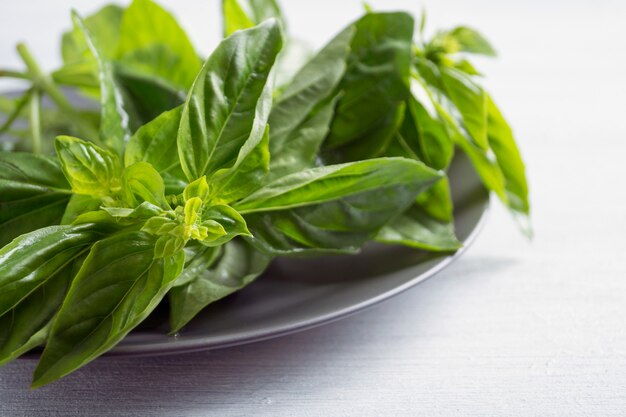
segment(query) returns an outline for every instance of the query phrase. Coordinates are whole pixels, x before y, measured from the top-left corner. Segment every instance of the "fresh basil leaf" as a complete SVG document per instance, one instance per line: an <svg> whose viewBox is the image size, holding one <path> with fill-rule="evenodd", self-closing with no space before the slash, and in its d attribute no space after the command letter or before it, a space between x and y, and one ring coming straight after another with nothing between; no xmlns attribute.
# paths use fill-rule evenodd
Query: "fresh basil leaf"
<svg viewBox="0 0 626 417"><path fill-rule="evenodd" d="M87 195L77 194L73 194L69 200L61 221L62 225L72 224L79 216L85 213L98 210L102 204L102 200L100 198Z"/></svg>
<svg viewBox="0 0 626 417"><path fill-rule="evenodd" d="M172 257L154 259L155 237L143 232L123 232L100 241L94 245L73 282L66 298L55 320L45 349L35 373L33 388L39 387L54 381L83 366L111 348L148 316L171 287L184 266L184 253L180 252Z"/></svg>
<svg viewBox="0 0 626 417"><path fill-rule="evenodd" d="M163 180L159 174L152 165L146 162L138 162L124 169L123 177L125 185L130 193L139 199L137 205L143 201L148 202L164 209L171 209L165 198L165 188Z"/></svg>
<svg viewBox="0 0 626 417"><path fill-rule="evenodd" d="M154 217L164 214L164 209L149 202L145 201L133 209L128 208L110 207L102 207L101 209L113 217L119 222L128 221L134 222L135 221L147 221Z"/></svg>
<svg viewBox="0 0 626 417"><path fill-rule="evenodd" d="M185 100L185 92L177 88L173 87L163 80L155 76L144 74L131 68L118 65L116 67L116 78L118 85L123 92L124 102L132 117L131 122L133 130L135 131L145 124L153 120L159 116L164 112L171 110L183 104Z"/></svg>
<svg viewBox="0 0 626 417"><path fill-rule="evenodd" d="M225 205L215 205L206 209L202 214L202 220L204 225L207 222L215 222L223 227L225 234L214 240L209 240L209 239L199 242L204 245L211 247L220 246L230 241L237 236L251 236L244 219L238 212L229 206Z"/></svg>
<svg viewBox="0 0 626 417"><path fill-rule="evenodd" d="M49 324L61 305L71 282L81 264L84 257L80 256L52 275L45 283L31 293L12 309L0 317L0 365L10 361L31 349L43 343L49 331ZM40 337L42 331L44 338Z"/></svg>
<svg viewBox="0 0 626 417"><path fill-rule="evenodd" d="M459 26L451 30L444 32L439 35L447 53L452 54L459 52L463 52L484 55L492 57L496 56L496 52L489 42L477 31L475 29L465 26Z"/></svg>
<svg viewBox="0 0 626 417"><path fill-rule="evenodd" d="M447 168L454 154L454 143L447 130L444 124L436 114L431 115L425 106L415 98L411 97L407 102L406 111L403 123L399 131L401 141L416 157L427 165L435 169L443 169Z"/></svg>
<svg viewBox="0 0 626 417"><path fill-rule="evenodd" d="M4 365L16 359L30 351L35 348L44 344L47 339L51 325L49 322L46 326L33 335L25 342L11 350L11 347L7 344L6 352L1 353L5 356L0 357L0 366Z"/></svg>
<svg viewBox="0 0 626 417"><path fill-rule="evenodd" d="M19 236L39 228L60 223L71 194L69 187L57 159L26 153L14 153L0 152L0 248Z"/></svg>
<svg viewBox="0 0 626 417"><path fill-rule="evenodd" d="M453 226L450 222L444 222L436 220L423 211L421 207L414 205L381 229L376 237L377 242L392 244L399 244L419 249L434 251L455 251L463 246L456 237Z"/></svg>
<svg viewBox="0 0 626 417"><path fill-rule="evenodd" d="M151 164L159 173L170 172L175 173L180 170L180 164L177 149L176 137L180 122L182 111L182 105L164 113L140 128L131 138L126 148L125 155L125 165L128 166L138 162L146 162Z"/></svg>
<svg viewBox="0 0 626 417"><path fill-rule="evenodd" d="M102 51L105 57L111 59L115 57L119 40L121 22L124 9L117 5L107 5L84 19L85 26L94 37L98 38L102 46ZM81 31L74 27L73 29L63 34L61 45L61 50L64 63L69 64L81 63L88 61L92 58L90 49ZM91 71L97 72L96 68L92 66Z"/></svg>
<svg viewBox="0 0 626 417"><path fill-rule="evenodd" d="M530 211L530 206L528 198L528 186L525 174L525 167L510 127L498 108L489 96L487 100L488 116L488 137L490 147L502 172L505 182L505 191L508 198L508 206L516 213L523 217L528 215ZM529 226L525 226L527 234L531 234Z"/></svg>
<svg viewBox="0 0 626 417"><path fill-rule="evenodd" d="M164 180L165 190L166 196L175 196L181 194L184 190L187 185L185 181L167 172L162 174L163 180Z"/></svg>
<svg viewBox="0 0 626 417"><path fill-rule="evenodd" d="M190 181L232 165L237 158L239 150L258 125L255 121L263 118L254 116L268 107L267 100L260 100L266 87L268 75L282 44L280 29L276 21L271 20L254 28L238 32L223 41L208 59L194 83L184 107L178 137L178 150L183 170ZM256 134L263 135L264 123Z"/></svg>
<svg viewBox="0 0 626 417"><path fill-rule="evenodd" d="M101 111L100 139L102 143L120 155L122 155L126 143L130 136L129 117L125 109L121 94L117 86L113 70L112 64L104 54L98 41L92 37L85 23L79 15L74 12L72 18L75 26L83 35L90 50L97 62L100 83Z"/></svg>
<svg viewBox="0 0 626 417"><path fill-rule="evenodd" d="M173 288L182 286L194 280L198 275L207 269L222 255L225 245L214 247L208 247L198 244L191 244L184 247L185 257L185 265L183 270L173 285Z"/></svg>
<svg viewBox="0 0 626 417"><path fill-rule="evenodd" d="M346 62L355 30L352 26L337 36L297 73L290 84L286 87L273 107L268 124L273 127L270 144L271 164L271 177L276 178L312 166L321 145L329 130L329 126L337 99L333 94L346 69Z"/></svg>
<svg viewBox="0 0 626 417"><path fill-rule="evenodd" d="M115 154L102 149L91 143L76 138L65 136L59 136L55 143L57 154L61 162L63 171L72 188L75 193L99 197L109 197L120 193L123 185L121 181L121 166L118 158Z"/></svg>
<svg viewBox="0 0 626 417"><path fill-rule="evenodd" d="M234 205L235 210L245 214L253 212L279 210L321 203L330 201L392 185L399 186L407 185L412 186L417 184L421 190L424 184L431 185L442 176L422 163L402 158L380 158L350 163L314 168L295 173L279 179L267 185Z"/></svg>
<svg viewBox="0 0 626 417"><path fill-rule="evenodd" d="M201 62L187 35L172 15L151 0L134 0L124 13L121 24L119 45L117 55L121 64L126 65L144 73L154 75L169 82L174 86L184 89L189 88L201 67Z"/></svg>
<svg viewBox="0 0 626 417"><path fill-rule="evenodd" d="M275 0L222 0L222 10L224 33L225 37L229 36L235 32L241 30L248 29L265 21L271 18L275 18L279 21L284 29L286 29L286 24L281 10L278 4Z"/></svg>
<svg viewBox="0 0 626 417"><path fill-rule="evenodd" d="M442 177L440 173L426 167L423 163L401 158L383 158L335 166L316 168L282 178L261 189L234 207L242 213L253 236L250 240L259 249L271 254L285 255L309 252L355 252L368 240L374 237L380 228L408 208L418 195Z"/></svg>
<svg viewBox="0 0 626 417"><path fill-rule="evenodd" d="M344 93L337 106L336 113L325 146L341 156L326 156L332 160L353 160L380 155L393 136L402 118L401 108L409 93L409 79L414 22L412 17L405 13L368 13L355 23L356 33L352 41L348 69L339 87ZM352 142L356 142L355 146L346 146Z"/></svg>
<svg viewBox="0 0 626 417"><path fill-rule="evenodd" d="M224 37L230 36L232 34L237 31L251 28L255 26L255 24L246 12L238 0L223 0L222 3L223 29Z"/></svg>
<svg viewBox="0 0 626 417"><path fill-rule="evenodd" d="M17 238L0 250L0 316L13 308L22 300L70 263L78 256L92 243L103 236L103 229L89 224L78 226L51 226L28 233Z"/></svg>
<svg viewBox="0 0 626 417"><path fill-rule="evenodd" d="M185 202L195 197L199 198L203 203L207 202L209 198L210 194L210 190L209 185L205 176L204 176L188 184L185 188L183 192L183 197Z"/></svg>
<svg viewBox="0 0 626 417"><path fill-rule="evenodd" d="M265 270L271 261L271 257L255 250L243 241L234 240L225 245L216 258L216 251L200 252L186 268L187 275L185 284L176 286L169 292L170 308L170 325L172 333L179 331L202 310L211 304L247 286Z"/></svg>
<svg viewBox="0 0 626 417"><path fill-rule="evenodd" d="M447 178L443 178L428 190L418 196L416 202L405 212L394 219L382 228L376 237L377 241L390 244L398 244L431 251L454 251L462 247L456 236L454 227L451 196Z"/></svg>
<svg viewBox="0 0 626 417"><path fill-rule="evenodd" d="M463 123L469 134L474 141L481 149L488 149L487 128L487 95L482 87L475 83L470 76L454 68L442 68L441 73L441 79L449 97L462 117Z"/></svg>
<svg viewBox="0 0 626 417"><path fill-rule="evenodd" d="M260 141L248 139L241 149L238 157L233 167L217 171L211 178L211 198L213 202L220 204L227 204L240 199L248 195L260 187L269 170L270 159L269 144L269 126L267 126L265 132Z"/></svg>

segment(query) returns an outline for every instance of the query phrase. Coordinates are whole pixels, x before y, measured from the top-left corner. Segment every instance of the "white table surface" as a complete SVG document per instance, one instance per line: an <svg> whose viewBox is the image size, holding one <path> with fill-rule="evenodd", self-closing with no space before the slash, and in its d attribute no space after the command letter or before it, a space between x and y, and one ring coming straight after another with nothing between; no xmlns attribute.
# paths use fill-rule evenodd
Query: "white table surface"
<svg viewBox="0 0 626 417"><path fill-rule="evenodd" d="M0 369L0 417L8 416L269 416L626 416L626 194L624 190L626 138L626 1L563 1L429 0L426 4L434 27L464 22L482 29L501 52L500 60L479 62L489 77L487 83L515 127L530 174L536 238L530 243L520 236L505 211L497 203L480 238L462 259L432 279L398 297L358 315L324 327L270 341L213 352L142 359L103 358L56 384L31 393L28 386L35 362L21 360ZM12 46L19 39L29 40L34 51L51 69L56 63L56 33L68 23L66 12L71 5L87 12L102 2L93 0L0 2L0 66L18 65ZM284 1L295 33L319 45L360 10L360 1ZM163 1L176 12L206 52L217 39L216 1ZM419 9L417 0L371 1L377 7Z"/></svg>

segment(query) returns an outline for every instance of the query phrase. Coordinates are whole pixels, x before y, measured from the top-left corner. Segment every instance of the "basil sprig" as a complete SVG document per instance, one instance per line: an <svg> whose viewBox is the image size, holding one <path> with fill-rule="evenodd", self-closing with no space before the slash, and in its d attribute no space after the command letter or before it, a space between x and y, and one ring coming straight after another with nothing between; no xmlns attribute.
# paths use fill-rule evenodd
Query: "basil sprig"
<svg viewBox="0 0 626 417"><path fill-rule="evenodd" d="M23 44L18 48L27 68L25 72L0 70L0 75L31 80L32 86L19 98L0 97L0 112L7 113L0 132L11 134L13 151L0 151L0 365L36 347L44 346L32 387L48 384L82 367L115 346L169 295L171 331L176 333L208 305L245 287L262 273L274 257L357 252L368 241L405 245L423 250L447 252L458 249L447 170L456 151L466 152L484 183L526 226L529 213L528 191L523 164L510 127L467 58L468 54L495 55L493 48L478 32L465 26L439 32L429 41L414 33L414 20L410 14L369 12L343 30L317 53L302 61L293 61L298 43L289 37L283 13L274 0L223 0L224 39L206 60L200 58L183 29L168 12L150 0L134 0L129 7L107 6L85 20L73 12L73 29L62 36L63 67L45 75ZM98 111L74 108L67 96L67 86L96 99ZM14 121L31 121L27 131L20 131ZM40 106L42 95L52 99L53 107Z"/></svg>

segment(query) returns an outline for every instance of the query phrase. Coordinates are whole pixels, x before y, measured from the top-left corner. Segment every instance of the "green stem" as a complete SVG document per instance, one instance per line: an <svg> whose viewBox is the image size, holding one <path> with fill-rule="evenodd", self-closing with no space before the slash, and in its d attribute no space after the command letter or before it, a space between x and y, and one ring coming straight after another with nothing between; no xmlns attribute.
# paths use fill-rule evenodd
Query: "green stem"
<svg viewBox="0 0 626 417"><path fill-rule="evenodd" d="M30 75L41 90L45 92L60 109L64 112L66 117L70 120L85 137L94 141L98 141L98 132L90 125L83 120L78 112L74 108L69 101L63 94L59 88L49 76L43 72L27 48L24 44L17 44L17 51L28 68Z"/></svg>
<svg viewBox="0 0 626 417"><path fill-rule="evenodd" d="M16 105L4 123L0 127L0 136L6 133L10 129L14 122L19 116L22 111L29 102L34 90L32 87L31 89L27 90L17 103Z"/></svg>
<svg viewBox="0 0 626 417"><path fill-rule="evenodd" d="M31 79L29 74L11 70L1 70L0 68L0 77L14 78L27 80Z"/></svg>
<svg viewBox="0 0 626 417"><path fill-rule="evenodd" d="M30 125L32 145L32 152L35 154L42 154L42 138L41 115L41 97L39 91L35 90L30 98Z"/></svg>

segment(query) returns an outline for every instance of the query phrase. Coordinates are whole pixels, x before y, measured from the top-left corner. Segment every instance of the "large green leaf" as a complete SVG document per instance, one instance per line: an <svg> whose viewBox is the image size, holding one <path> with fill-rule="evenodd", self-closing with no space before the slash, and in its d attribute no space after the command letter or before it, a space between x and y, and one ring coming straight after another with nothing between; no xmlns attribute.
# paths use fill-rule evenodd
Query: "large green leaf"
<svg viewBox="0 0 626 417"><path fill-rule="evenodd" d="M58 156L61 162L63 171L72 188L75 193L88 195L101 198L113 196L119 194L122 189L121 177L122 173L119 159L115 154L100 148L93 144L73 137L62 136L57 138L55 145Z"/></svg>
<svg viewBox="0 0 626 417"><path fill-rule="evenodd" d="M84 23L86 27L92 35L97 38L102 46L102 51L105 57L112 60L116 55L120 33L121 22L124 9L117 5L107 5L84 19ZM92 56L88 45L83 35L79 29L75 28L63 34L61 46L62 57L65 64L83 63L91 60ZM90 71L97 72L95 66L91 66Z"/></svg>
<svg viewBox="0 0 626 417"><path fill-rule="evenodd" d="M169 82L174 86L183 89L189 88L201 67L201 62L194 48L185 32L176 21L173 16L151 0L134 0L124 13L121 24L118 50L117 53L119 64L131 67L135 71L153 75Z"/></svg>
<svg viewBox="0 0 626 417"><path fill-rule="evenodd" d="M42 285L26 297L12 309L0 317L0 364L9 362L32 348L37 346L43 342L39 333L43 332L45 338L49 329L49 324L61 305L71 282L80 267L83 257L81 256L54 274Z"/></svg>
<svg viewBox="0 0 626 417"><path fill-rule="evenodd" d="M134 199L133 204L138 205L145 201L163 209L171 209L165 198L165 189L164 182L162 178L152 165L146 162L138 162L124 169L123 179L125 186L130 194L132 194Z"/></svg>
<svg viewBox="0 0 626 417"><path fill-rule="evenodd" d="M230 36L237 31L251 28L255 26L255 23L238 0L222 0L222 7L223 29L224 37Z"/></svg>
<svg viewBox="0 0 626 417"><path fill-rule="evenodd" d="M90 32L82 18L73 12L72 17L75 26L83 35L87 44L97 63L100 86L101 113L100 132L100 141L112 150L122 156L124 148L130 136L129 117L125 109L121 93L117 86L112 63L106 56L99 43L107 41L99 40L91 36Z"/></svg>
<svg viewBox="0 0 626 417"><path fill-rule="evenodd" d="M487 128L487 95L483 88L479 85L467 74L457 69L445 67L441 69L441 81L445 87L446 93L462 117L463 125L471 137L478 146L483 149L488 149Z"/></svg>
<svg viewBox="0 0 626 417"><path fill-rule="evenodd" d="M0 248L18 236L40 228L60 223L71 194L68 184L57 160L52 158L26 153L14 153L0 152Z"/></svg>
<svg viewBox="0 0 626 417"><path fill-rule="evenodd" d="M423 163L401 158L382 158L329 167L315 168L279 179L258 191L235 206L244 216L253 237L250 241L263 251L274 254L294 254L310 251L330 251L355 252L366 241L374 237L378 230L412 204L417 196L441 178L441 174L426 167Z"/></svg>
<svg viewBox="0 0 626 417"><path fill-rule="evenodd" d="M425 192L419 195L416 202L406 211L391 221L381 229L376 237L376 241L392 244L400 244L411 247L433 251L453 251L459 249L462 245L456 237L453 219L452 203L450 193L449 184L447 178L443 178Z"/></svg>
<svg viewBox="0 0 626 417"><path fill-rule="evenodd" d="M216 203L227 204L245 197L260 187L269 170L270 157L269 146L269 125L260 141L253 137L247 141L241 149L238 157L233 167L220 170L215 173L210 179L211 187L211 198Z"/></svg>
<svg viewBox="0 0 626 417"><path fill-rule="evenodd" d="M22 235L0 250L0 316L15 307L22 300L49 280L62 270L84 251L91 244L102 237L106 227L102 226L97 227L91 224L77 226L51 226Z"/></svg>
<svg viewBox="0 0 626 417"><path fill-rule="evenodd" d="M528 197L528 186L525 174L525 167L510 127L498 108L489 96L487 101L488 115L488 129L487 133L490 147L494 154L505 180L505 187L508 198L508 204L511 209L519 214L528 216L530 209Z"/></svg>
<svg viewBox="0 0 626 417"><path fill-rule="evenodd" d="M158 117L163 113L183 104L185 100L185 91L173 87L163 80L155 76L144 74L131 68L117 65L116 70L116 78L118 85L123 92L124 102L128 110L131 117L131 128L135 131L142 126Z"/></svg>
<svg viewBox="0 0 626 417"><path fill-rule="evenodd" d="M403 103L409 95L409 80L412 42L414 22L412 17L405 13L369 13L355 23L356 33L352 41L348 69L339 87L344 93L337 106L336 113L325 145L341 155L333 157L331 153L328 158L336 160L355 160L380 155L393 136L401 120ZM354 146L348 146L351 142L355 142Z"/></svg>
<svg viewBox="0 0 626 417"><path fill-rule="evenodd" d="M443 169L447 168L454 154L454 143L445 125L440 119L436 113L431 114L429 109L416 98L410 97L407 102L405 117L402 125L399 131L399 136L398 140L402 141L402 145L408 147L407 151L411 152L417 159L422 161L427 165L435 169Z"/></svg>
<svg viewBox="0 0 626 417"><path fill-rule="evenodd" d="M154 259L155 237L143 232L123 232L101 241L94 245L73 282L66 298L55 320L45 349L35 373L33 387L39 387L60 378L91 361L114 346L145 318L156 307L182 270L184 263L183 251L169 258Z"/></svg>
<svg viewBox="0 0 626 417"><path fill-rule="evenodd" d="M82 194L73 194L71 197L63 215L61 222L62 225L72 224L79 216L85 213L98 210L102 206L102 202L101 198L91 196Z"/></svg>
<svg viewBox="0 0 626 417"><path fill-rule="evenodd" d="M222 12L224 37L228 36L239 30L248 29L270 18L275 18L280 21L284 29L286 29L286 23L283 17L282 12L276 0L222 0Z"/></svg>
<svg viewBox="0 0 626 417"><path fill-rule="evenodd" d="M440 178L441 174L427 167L423 163L409 160L404 158L382 158L350 163L313 168L289 175L270 183L233 206L242 213L263 212L293 208L331 201L392 185L412 187L416 185L422 190L424 185L430 185Z"/></svg>
<svg viewBox="0 0 626 417"><path fill-rule="evenodd" d="M269 99L267 80L270 71L282 44L282 39L279 27L275 20L270 20L254 28L238 32L223 41L211 55L200 72L191 90L184 107L178 137L178 149L181 162L184 171L190 181L230 166L234 163L242 146L251 135L258 135L259 141L264 132L265 123L259 123L263 118L263 112L269 114Z"/></svg>
<svg viewBox="0 0 626 417"><path fill-rule="evenodd" d="M329 131L329 126L336 103L334 92L346 69L346 62L355 30L352 26L337 36L300 70L284 90L279 99L273 106L269 121L272 128L270 145L271 163L271 178L277 178L305 168L311 167L318 153L321 144Z"/></svg>
<svg viewBox="0 0 626 417"><path fill-rule="evenodd" d="M170 323L172 332L177 332L207 306L247 286L264 271L271 261L271 257L256 250L243 241L233 240L224 246L217 257L215 251L209 250L198 252L191 262L187 264L185 270L189 271L187 278L188 282L183 285L174 287L169 293L170 307Z"/></svg>
<svg viewBox="0 0 626 417"><path fill-rule="evenodd" d="M182 105L172 110L163 113L155 119L140 128L131 138L126 148L125 155L125 165L128 166L138 162L146 162L151 164L155 169L161 173L170 172L177 176L180 171L180 162L178 157L176 136L179 128L182 111Z"/></svg>
<svg viewBox="0 0 626 417"><path fill-rule="evenodd" d="M497 54L489 42L475 29L465 26L459 26L450 30L441 32L437 34L431 43L440 48L448 54L454 54L460 52L485 55L492 57Z"/></svg>

